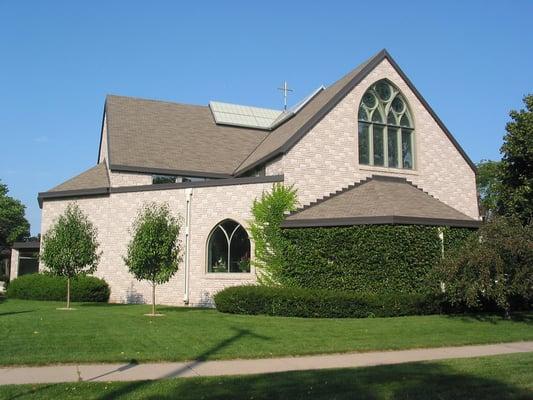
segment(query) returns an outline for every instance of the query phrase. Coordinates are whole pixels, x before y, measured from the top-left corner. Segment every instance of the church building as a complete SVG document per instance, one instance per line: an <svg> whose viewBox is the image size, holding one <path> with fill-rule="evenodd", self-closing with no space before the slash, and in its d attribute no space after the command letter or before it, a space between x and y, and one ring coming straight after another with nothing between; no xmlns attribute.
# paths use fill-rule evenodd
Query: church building
<svg viewBox="0 0 533 400"><path fill-rule="evenodd" d="M181 236L183 259L178 272L168 283L158 287L158 302L162 304L199 306L212 305L212 295L225 287L256 282L256 272L250 261L254 248L249 231L252 202L279 181L297 188L300 209L286 217L283 228L372 224L404 224L461 227L477 227L480 221L476 188L476 167L450 132L386 50L382 50L328 87L321 86L295 106L285 110L268 109L213 101L203 106L110 95L106 97L96 164L84 172L38 196L42 212L41 233L45 234L70 203L75 202L96 226L102 255L95 275L106 280L111 287L111 302L150 302L149 283L136 281L123 262L131 236L131 226L140 208L147 202L166 203L183 221Z"/></svg>

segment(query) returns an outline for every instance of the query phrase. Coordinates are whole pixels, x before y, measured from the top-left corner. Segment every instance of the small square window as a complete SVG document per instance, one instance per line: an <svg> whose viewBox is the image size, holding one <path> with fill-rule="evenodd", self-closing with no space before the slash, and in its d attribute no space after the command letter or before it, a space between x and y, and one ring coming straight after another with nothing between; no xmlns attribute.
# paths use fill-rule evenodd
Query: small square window
<svg viewBox="0 0 533 400"><path fill-rule="evenodd" d="M175 183L176 181L176 176L168 175L153 175L152 178L152 184L158 184Z"/></svg>

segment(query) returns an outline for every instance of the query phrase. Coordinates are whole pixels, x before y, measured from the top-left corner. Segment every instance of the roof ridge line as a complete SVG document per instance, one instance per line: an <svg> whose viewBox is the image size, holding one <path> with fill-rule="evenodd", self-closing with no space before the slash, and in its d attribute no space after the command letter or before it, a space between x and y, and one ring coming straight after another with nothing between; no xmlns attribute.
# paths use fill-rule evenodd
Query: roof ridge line
<svg viewBox="0 0 533 400"><path fill-rule="evenodd" d="M464 213L456 208L446 203L428 192L424 190L417 185L415 184L411 181L406 179L406 183L407 183L412 186L416 189L427 195L433 199L440 202L441 203L446 206L449 207L470 219L476 220L476 219L469 216Z"/></svg>
<svg viewBox="0 0 533 400"><path fill-rule="evenodd" d="M106 99L109 97L125 98L126 99L144 101L152 102L169 104L173 105L188 106L202 108L209 108L209 106L207 105L195 104L172 101L156 99L139 97L137 96L130 96L111 94L107 94Z"/></svg>
<svg viewBox="0 0 533 400"><path fill-rule="evenodd" d="M434 199L438 201L439 201L443 202L428 192L419 187L418 185L409 180L405 179L407 184L409 184L418 190L429 196ZM445 202L444 204L446 204Z"/></svg>
<svg viewBox="0 0 533 400"><path fill-rule="evenodd" d="M276 149L270 152L270 153L249 165L248 167L239 172L241 174L268 160L273 158L280 154L286 153L292 146L294 139L299 140L298 136L303 136L319 121L341 100L346 96L353 87L347 90L346 87L354 86L367 75L384 59L390 57L390 55L385 48L370 57L338 79L317 94L313 99L317 98L319 94L325 93L328 90L341 82L357 70L360 69L353 77L338 90L337 95L334 96L315 113L310 118L302 127L298 128L293 135ZM306 108L311 102L310 100L299 112ZM243 161L243 163L254 153L256 149ZM315 118L319 118L317 122L313 122ZM280 126L271 132L274 133ZM307 125L312 125L308 130ZM330 103L333 104L330 108Z"/></svg>
<svg viewBox="0 0 533 400"><path fill-rule="evenodd" d="M301 112L310 104L312 100L316 99L321 93L324 93L325 89L319 91L296 112L291 114L290 116L285 119L281 121L276 125L274 125L272 129L268 130L268 134L259 143L234 170L232 174L233 176L239 169L248 159L263 143L268 138L279 128ZM266 160L265 161L276 159L277 155L273 157ZM248 169L249 170L253 169L255 166ZM259 162L255 164L262 164Z"/></svg>

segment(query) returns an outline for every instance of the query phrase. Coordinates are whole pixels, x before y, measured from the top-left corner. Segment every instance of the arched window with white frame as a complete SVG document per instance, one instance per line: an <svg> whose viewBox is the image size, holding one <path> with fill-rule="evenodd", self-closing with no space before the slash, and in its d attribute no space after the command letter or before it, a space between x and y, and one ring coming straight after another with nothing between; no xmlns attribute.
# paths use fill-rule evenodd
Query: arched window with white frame
<svg viewBox="0 0 533 400"><path fill-rule="evenodd" d="M373 84L363 95L358 111L359 131L358 139L359 145L359 164L389 168L414 169L414 130L413 119L406 100L400 91L386 78Z"/></svg>
<svg viewBox="0 0 533 400"><path fill-rule="evenodd" d="M243 226L234 220L226 219L215 226L209 236L207 243L207 271L211 273L246 273L250 272L250 241L247 233Z"/></svg>

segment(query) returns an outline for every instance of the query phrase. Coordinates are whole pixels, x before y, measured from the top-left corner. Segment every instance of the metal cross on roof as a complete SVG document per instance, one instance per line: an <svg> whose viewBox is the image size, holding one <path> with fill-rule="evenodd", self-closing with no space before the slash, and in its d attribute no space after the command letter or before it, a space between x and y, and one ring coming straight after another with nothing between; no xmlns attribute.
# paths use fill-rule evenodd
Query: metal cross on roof
<svg viewBox="0 0 533 400"><path fill-rule="evenodd" d="M288 92L293 92L293 90L288 88L288 84L286 80L283 85L283 87L277 89L283 91L284 101L284 110L287 110L287 100Z"/></svg>

